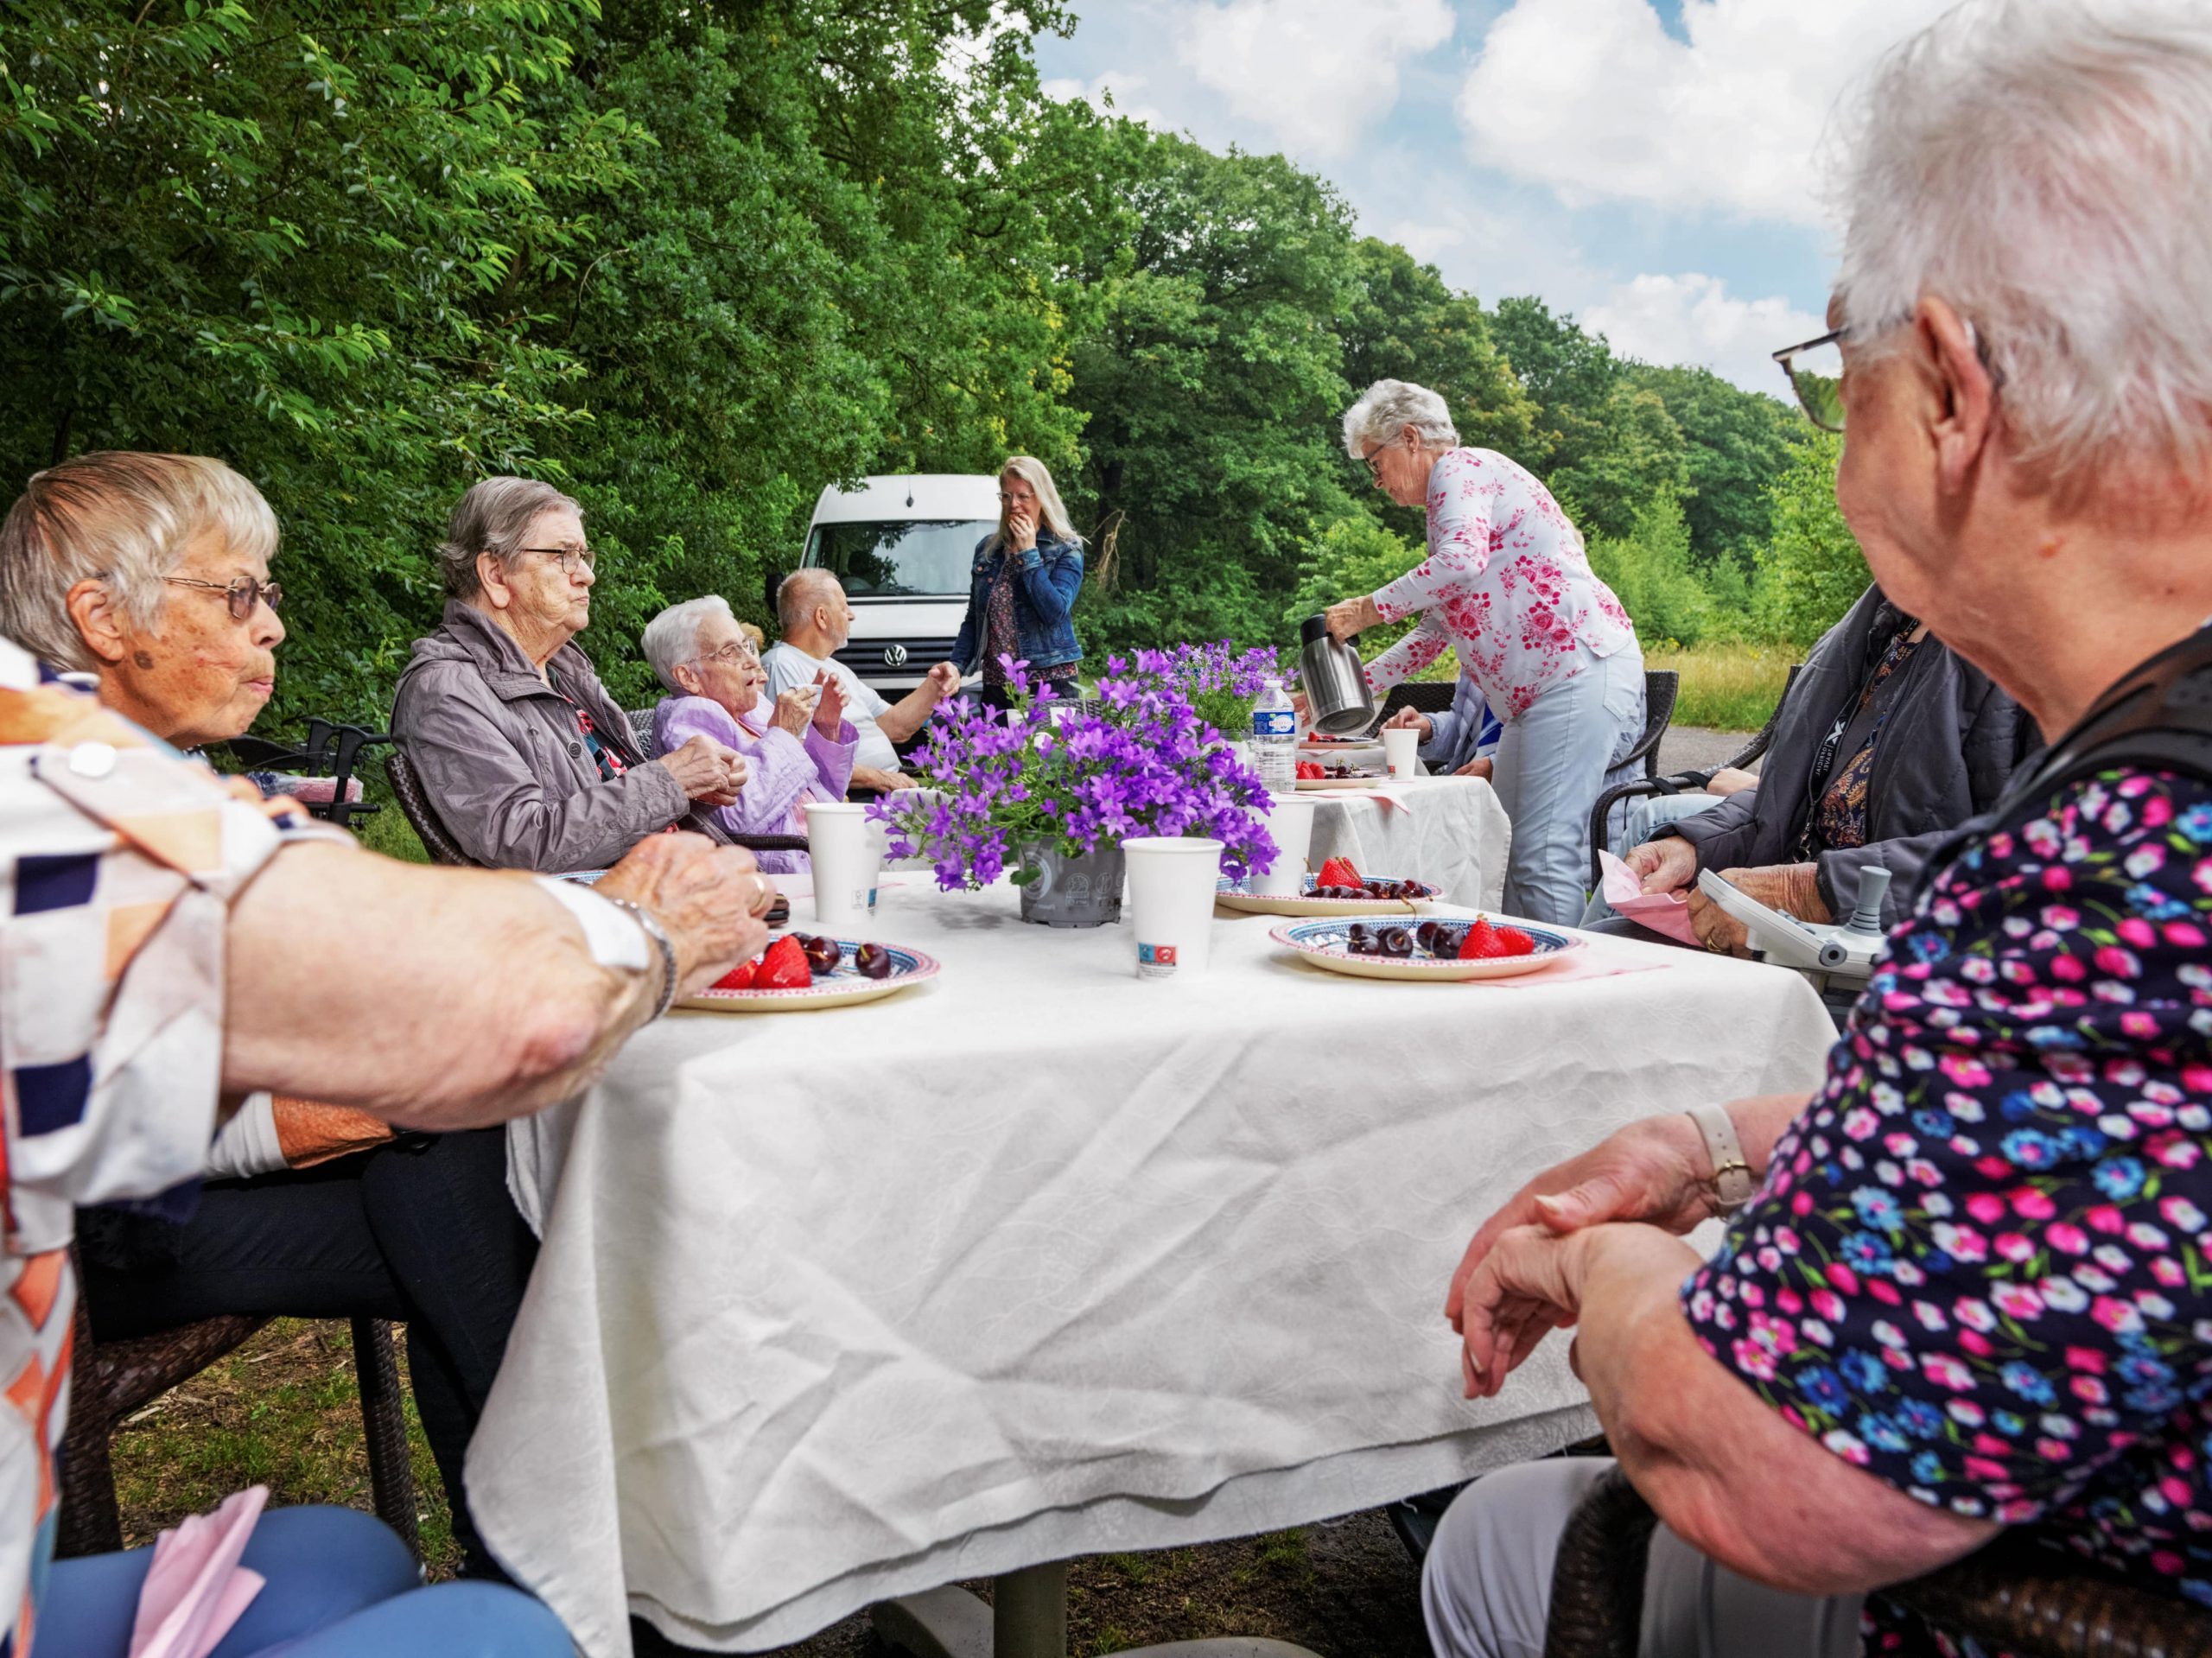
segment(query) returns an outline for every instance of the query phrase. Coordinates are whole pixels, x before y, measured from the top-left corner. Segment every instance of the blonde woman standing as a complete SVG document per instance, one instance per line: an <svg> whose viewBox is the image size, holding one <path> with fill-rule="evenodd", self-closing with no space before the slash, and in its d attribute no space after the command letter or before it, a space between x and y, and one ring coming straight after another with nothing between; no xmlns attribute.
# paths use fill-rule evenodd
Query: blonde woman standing
<svg viewBox="0 0 2212 1658"><path fill-rule="evenodd" d="M1004 463L1000 474L1001 517L997 530L977 543L969 606L951 656L963 675L982 664L985 704L1001 708L1009 705L1004 658L1025 661L1031 681L1051 683L1058 697L1076 697L1081 653L1071 615L1084 575L1082 540L1074 531L1048 468L1033 456L1015 455Z"/></svg>

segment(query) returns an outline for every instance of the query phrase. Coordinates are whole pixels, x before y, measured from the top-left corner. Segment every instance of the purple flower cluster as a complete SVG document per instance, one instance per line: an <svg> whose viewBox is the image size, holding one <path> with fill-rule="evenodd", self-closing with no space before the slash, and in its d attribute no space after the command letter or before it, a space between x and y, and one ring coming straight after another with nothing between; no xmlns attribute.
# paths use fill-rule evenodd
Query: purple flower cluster
<svg viewBox="0 0 2212 1658"><path fill-rule="evenodd" d="M1014 707L1001 715L963 697L942 708L917 761L921 788L877 800L868 815L889 826L893 856L927 856L943 888L981 887L1020 863L1024 847L1038 847L1077 856L1137 835L1210 835L1224 842L1224 871L1235 876L1270 868L1277 851L1265 828L1265 788L1192 705L1189 675L1202 657L1227 689L1234 675L1264 672L1222 645L1141 653L1135 666L1113 657L1092 701L1079 706L1056 700L1049 686L1029 680L1025 662L1007 660Z"/></svg>

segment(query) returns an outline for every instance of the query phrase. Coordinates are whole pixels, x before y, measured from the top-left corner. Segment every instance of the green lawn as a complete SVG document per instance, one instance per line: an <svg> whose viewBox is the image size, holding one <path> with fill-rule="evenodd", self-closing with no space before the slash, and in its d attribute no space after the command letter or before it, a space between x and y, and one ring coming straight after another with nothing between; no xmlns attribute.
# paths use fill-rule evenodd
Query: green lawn
<svg viewBox="0 0 2212 1658"><path fill-rule="evenodd" d="M1648 653L1647 670L1672 670L1682 676L1679 698L1673 717L1674 724L1753 732L1762 727L1779 700L1791 665L1802 658L1802 648L1789 645L1763 646L1729 645Z"/></svg>

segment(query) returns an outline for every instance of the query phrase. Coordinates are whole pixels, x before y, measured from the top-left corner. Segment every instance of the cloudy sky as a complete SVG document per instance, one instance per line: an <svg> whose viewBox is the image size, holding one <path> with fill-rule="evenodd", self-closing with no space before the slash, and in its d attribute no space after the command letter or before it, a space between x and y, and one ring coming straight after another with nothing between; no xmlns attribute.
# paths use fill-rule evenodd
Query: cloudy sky
<svg viewBox="0 0 2212 1658"><path fill-rule="evenodd" d="M1530 291L1605 333L1618 351L1656 361L1701 364L1758 391L1781 389L1769 352L1821 331L1834 239L1822 207L1816 156L1835 98L1882 49L1938 14L1948 0L1076 0L1082 21L1071 39L1041 38L1037 58L1052 95L1098 100L1211 146L1283 152L1341 187L1366 232L1397 241L1485 301Z"/></svg>

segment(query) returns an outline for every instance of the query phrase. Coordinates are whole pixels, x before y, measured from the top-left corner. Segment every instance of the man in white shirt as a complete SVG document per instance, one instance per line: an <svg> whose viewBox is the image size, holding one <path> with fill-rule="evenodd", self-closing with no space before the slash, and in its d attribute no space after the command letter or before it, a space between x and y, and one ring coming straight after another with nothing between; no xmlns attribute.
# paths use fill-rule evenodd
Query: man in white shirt
<svg viewBox="0 0 2212 1658"><path fill-rule="evenodd" d="M959 690L960 675L956 664L942 661L931 668L922 683L895 704L888 702L833 656L847 642L855 617L839 581L827 570L804 568L786 576L778 589L777 606L782 640L763 656L771 700L790 689L815 687L824 674L836 677L842 690L845 715L858 732L852 787L895 791L914 786L914 779L902 772L894 745L918 732L944 699Z"/></svg>

